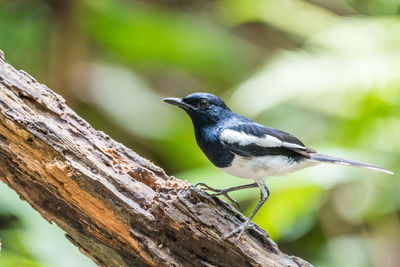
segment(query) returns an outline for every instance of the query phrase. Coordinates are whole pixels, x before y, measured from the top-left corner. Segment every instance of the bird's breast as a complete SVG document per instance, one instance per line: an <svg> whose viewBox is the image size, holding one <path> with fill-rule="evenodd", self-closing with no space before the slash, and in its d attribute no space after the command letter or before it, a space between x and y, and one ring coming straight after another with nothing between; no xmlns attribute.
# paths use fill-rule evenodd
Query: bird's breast
<svg viewBox="0 0 400 267"><path fill-rule="evenodd" d="M216 167L223 168L231 165L232 161L234 157L234 154L226 150L221 143L218 138L218 132L214 130L203 130L204 131L195 132L196 137L196 141L198 145L207 157Z"/></svg>

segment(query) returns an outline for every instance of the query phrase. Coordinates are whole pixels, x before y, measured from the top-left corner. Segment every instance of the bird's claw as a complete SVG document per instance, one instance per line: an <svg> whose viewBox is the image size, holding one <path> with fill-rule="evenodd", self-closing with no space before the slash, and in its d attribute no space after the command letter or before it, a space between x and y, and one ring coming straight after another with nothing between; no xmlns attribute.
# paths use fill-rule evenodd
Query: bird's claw
<svg viewBox="0 0 400 267"><path fill-rule="evenodd" d="M211 187L204 183L197 183L194 187L201 186L200 190L206 190L214 192L211 196L217 196L221 195L223 196L231 202L236 208L237 209L239 209L240 206L238 202L229 196L228 193L229 191L225 189L216 189Z"/></svg>
<svg viewBox="0 0 400 267"><path fill-rule="evenodd" d="M195 183L194 187L203 186L199 189L203 190L218 191L218 190L211 187L204 183L200 182L196 184Z"/></svg>
<svg viewBox="0 0 400 267"><path fill-rule="evenodd" d="M248 220L246 220L243 224L231 232L219 238L219 240L223 240L227 239L232 236L238 233L238 234L234 241L236 242L239 240L241 236L244 232L246 230L254 227L255 225L254 223Z"/></svg>
<svg viewBox="0 0 400 267"><path fill-rule="evenodd" d="M223 190L220 190L220 191L210 195L212 196L216 196L221 195L225 197L227 199L234 205L236 209L239 209L240 207L239 203L227 194L229 193Z"/></svg>

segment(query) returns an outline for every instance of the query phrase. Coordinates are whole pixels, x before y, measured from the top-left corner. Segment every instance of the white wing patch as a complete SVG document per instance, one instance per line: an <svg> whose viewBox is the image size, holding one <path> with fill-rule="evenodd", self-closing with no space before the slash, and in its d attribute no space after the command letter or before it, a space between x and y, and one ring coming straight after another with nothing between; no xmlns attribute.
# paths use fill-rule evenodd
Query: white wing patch
<svg viewBox="0 0 400 267"><path fill-rule="evenodd" d="M236 131L231 129L227 129L222 131L220 135L221 140L227 143L233 144L237 144L241 146L245 146L248 145L253 144L264 147L284 147L300 149L305 150L305 147L297 144L281 141L281 140L273 136L267 134L263 137L259 137L247 134L243 132Z"/></svg>

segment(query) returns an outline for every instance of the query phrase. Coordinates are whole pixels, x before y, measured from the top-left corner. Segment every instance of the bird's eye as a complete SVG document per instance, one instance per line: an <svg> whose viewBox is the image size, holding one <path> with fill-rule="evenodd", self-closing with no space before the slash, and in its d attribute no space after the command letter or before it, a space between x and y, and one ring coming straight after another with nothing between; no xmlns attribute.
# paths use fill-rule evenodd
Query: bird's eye
<svg viewBox="0 0 400 267"><path fill-rule="evenodd" d="M198 104L198 107L202 109L207 109L209 107L209 103L206 99L202 99Z"/></svg>

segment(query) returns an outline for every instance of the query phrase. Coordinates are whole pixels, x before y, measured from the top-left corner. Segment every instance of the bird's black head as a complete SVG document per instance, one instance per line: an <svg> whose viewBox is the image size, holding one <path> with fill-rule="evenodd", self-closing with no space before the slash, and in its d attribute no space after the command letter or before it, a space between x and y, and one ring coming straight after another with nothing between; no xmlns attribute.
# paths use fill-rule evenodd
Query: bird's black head
<svg viewBox="0 0 400 267"><path fill-rule="evenodd" d="M207 93L194 93L182 98L167 98L163 99L163 101L170 104L175 105L183 109L191 118L195 126L204 126L214 124L224 118L227 114L231 112L224 102L218 97L214 95Z"/></svg>

